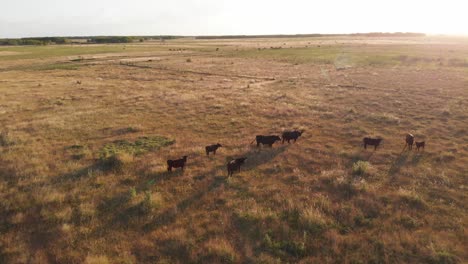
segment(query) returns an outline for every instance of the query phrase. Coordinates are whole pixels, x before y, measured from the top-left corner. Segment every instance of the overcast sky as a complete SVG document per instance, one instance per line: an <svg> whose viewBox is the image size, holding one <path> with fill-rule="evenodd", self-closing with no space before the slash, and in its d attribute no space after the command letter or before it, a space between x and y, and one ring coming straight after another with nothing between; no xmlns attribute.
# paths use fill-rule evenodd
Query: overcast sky
<svg viewBox="0 0 468 264"><path fill-rule="evenodd" d="M13 37L52 36L125 35L197 35L264 34L388 32L422 32L432 34L449 34L468 35L468 0L289 0L278 1L274 0L153 0L0 0L0 38Z"/></svg>

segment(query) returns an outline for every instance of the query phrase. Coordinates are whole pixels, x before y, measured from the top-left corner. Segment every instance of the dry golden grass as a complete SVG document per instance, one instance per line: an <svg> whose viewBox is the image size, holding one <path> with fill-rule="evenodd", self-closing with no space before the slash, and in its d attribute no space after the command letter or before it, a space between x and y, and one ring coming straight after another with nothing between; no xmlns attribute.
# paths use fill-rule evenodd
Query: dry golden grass
<svg viewBox="0 0 468 264"><path fill-rule="evenodd" d="M0 120L2 125L0 142L0 262L11 263L413 263L462 263L468 260L466 252L468 135L468 67L448 62L453 58L468 59L468 43L462 39L312 39L200 40L187 39L130 45L125 51L118 45L81 47L82 55L68 48L0 50ZM306 129L296 144L275 144L273 148L257 148L249 144L257 134L277 134L291 128ZM403 151L404 135L409 132L427 143L425 152ZM241 172L227 179L226 160L242 156L249 157ZM142 138L155 136L175 140L174 144L155 148L135 142ZM186 171L166 172L166 160L188 155ZM385 139L377 151L362 149L361 141L364 136L380 136ZM117 142L124 142L128 152L116 153L103 162L102 152ZM223 146L215 156L205 157L204 146L220 142ZM280 46L285 48L259 51L259 47Z"/></svg>

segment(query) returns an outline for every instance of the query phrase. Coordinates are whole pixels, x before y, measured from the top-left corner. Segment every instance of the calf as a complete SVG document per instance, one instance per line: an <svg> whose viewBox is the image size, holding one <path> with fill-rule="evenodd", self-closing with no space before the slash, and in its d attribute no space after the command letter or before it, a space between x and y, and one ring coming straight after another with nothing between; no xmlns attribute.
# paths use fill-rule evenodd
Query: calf
<svg viewBox="0 0 468 264"><path fill-rule="evenodd" d="M244 163L247 158L245 157L241 158L234 159L228 162L227 165L228 177L232 176L235 171L239 171L240 172L241 165L244 164Z"/></svg>
<svg viewBox="0 0 468 264"><path fill-rule="evenodd" d="M213 151L214 156L215 155L218 148L223 146L221 144L217 143L218 144L210 145L205 147L207 157L211 151L212 153Z"/></svg>
<svg viewBox="0 0 468 264"><path fill-rule="evenodd" d="M406 143L405 147L408 146L408 149L411 150L412 150L412 148L414 141L414 136L411 134L407 134L406 137Z"/></svg>
<svg viewBox="0 0 468 264"><path fill-rule="evenodd" d="M172 168L181 168L183 171L186 162L187 160L187 156L183 156L181 159L173 160L167 160L167 164L168 166L167 170L170 171L172 171Z"/></svg>
<svg viewBox="0 0 468 264"><path fill-rule="evenodd" d="M367 150L367 145L370 145L375 147L375 151L380 144L383 139L381 138L373 138L365 137L363 140L365 150L366 148Z"/></svg>
<svg viewBox="0 0 468 264"><path fill-rule="evenodd" d="M252 141L251 144L255 141L257 142L257 146L258 148L260 144L264 145L268 145L268 146L272 147L273 144L277 141L281 141L281 139L279 136L275 135L264 136L262 135L257 135L255 140Z"/></svg>
<svg viewBox="0 0 468 264"><path fill-rule="evenodd" d="M418 152L421 147L424 151L425 147L425 141L421 141L423 142L416 142L416 147Z"/></svg>
<svg viewBox="0 0 468 264"><path fill-rule="evenodd" d="M287 131L283 132L282 137L282 143L284 143L285 139L289 144L290 142L290 140L294 140L294 142L301 136L304 131L305 130L297 131L299 130L295 130L293 131Z"/></svg>

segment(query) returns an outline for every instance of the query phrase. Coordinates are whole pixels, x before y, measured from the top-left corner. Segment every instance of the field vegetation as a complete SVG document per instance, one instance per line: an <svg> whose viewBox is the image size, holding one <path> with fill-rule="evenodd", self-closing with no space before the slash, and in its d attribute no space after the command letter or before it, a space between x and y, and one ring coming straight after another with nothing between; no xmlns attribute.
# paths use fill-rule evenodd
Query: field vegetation
<svg viewBox="0 0 468 264"><path fill-rule="evenodd" d="M109 44L0 47L0 263L463 263L467 262L468 84L468 39L429 37L407 37L403 38L354 36L344 37L225 39L182 39L126 44ZM258 148L250 142L259 134L278 134L287 129L305 129L303 136L295 143ZM227 179L226 163L230 158L248 157L241 172ZM404 150L406 133L413 133L418 141L426 140L426 150L417 152ZM166 160L179 158L188 155L188 164L184 171L166 172ZM383 137L383 143L377 150L363 149L362 138L366 136ZM205 156L204 146L220 142L223 146L215 156Z"/></svg>

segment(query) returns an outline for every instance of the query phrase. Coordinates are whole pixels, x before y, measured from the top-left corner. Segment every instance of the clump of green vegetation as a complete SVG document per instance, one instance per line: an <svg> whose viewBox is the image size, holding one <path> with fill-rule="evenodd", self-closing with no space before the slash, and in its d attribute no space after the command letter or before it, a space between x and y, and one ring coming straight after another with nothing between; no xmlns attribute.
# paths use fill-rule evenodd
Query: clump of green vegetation
<svg viewBox="0 0 468 264"><path fill-rule="evenodd" d="M382 113L384 114L372 114L369 116L368 117L369 121L377 123L392 125L397 125L400 123L400 119L397 117L391 114L387 113Z"/></svg>
<svg viewBox="0 0 468 264"><path fill-rule="evenodd" d="M403 216L398 219L398 223L402 226L408 229L412 229L416 228L420 225L417 220L413 218L410 216Z"/></svg>
<svg viewBox="0 0 468 264"><path fill-rule="evenodd" d="M455 155L451 152L442 152L442 154L441 152L437 158L436 156L436 161L441 162L450 162L454 160L455 160Z"/></svg>
<svg viewBox="0 0 468 264"><path fill-rule="evenodd" d="M324 231L327 227L327 223L325 218L322 214L321 212L314 208L308 208L304 210L303 210L300 216L300 220L303 227L313 234L318 234Z"/></svg>
<svg viewBox="0 0 468 264"><path fill-rule="evenodd" d="M265 247L272 253L276 255L281 256L285 254L288 254L297 257L301 257L305 255L306 253L305 243L304 242L292 241L275 241L270 234L266 233L264 237L263 242Z"/></svg>
<svg viewBox="0 0 468 264"><path fill-rule="evenodd" d="M428 263L435 264L453 264L460 263L460 261L458 257L448 252L444 251L440 251L438 252L428 260Z"/></svg>
<svg viewBox="0 0 468 264"><path fill-rule="evenodd" d="M0 146L4 147L14 145L15 143L13 139L11 138L9 133L4 131L0 133Z"/></svg>
<svg viewBox="0 0 468 264"><path fill-rule="evenodd" d="M107 144L100 150L99 155L99 159L106 159L114 156L117 154L125 153L133 155L139 155L151 151L157 150L163 147L168 146L176 142L174 140L159 136L149 136L147 137L140 137L134 142L126 140L118 140Z"/></svg>
<svg viewBox="0 0 468 264"><path fill-rule="evenodd" d="M125 168L128 168L128 165L132 163L133 161L134 156L132 154L126 153L117 153L110 156L103 158L101 158L101 163L108 169L109 169L113 170L117 172L121 172L125 170Z"/></svg>
<svg viewBox="0 0 468 264"><path fill-rule="evenodd" d="M419 209L423 209L427 207L426 203L420 195L413 190L411 190L399 189L398 193L400 197L401 201L414 208Z"/></svg>
<svg viewBox="0 0 468 264"><path fill-rule="evenodd" d="M206 263L236 263L236 254L234 249L228 241L222 240L217 240L213 239L205 242L205 250L201 257L202 261Z"/></svg>
<svg viewBox="0 0 468 264"><path fill-rule="evenodd" d="M359 160L361 161L358 161L353 164L352 171L354 175L358 175L361 176L367 173L370 167L371 166L369 162Z"/></svg>
<svg viewBox="0 0 468 264"><path fill-rule="evenodd" d="M69 153L71 154L71 158L75 160L80 160L86 157L90 152L88 148L84 146L75 144L66 148Z"/></svg>

